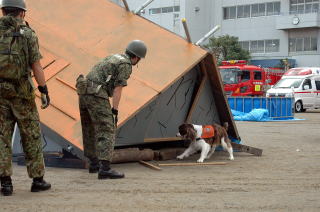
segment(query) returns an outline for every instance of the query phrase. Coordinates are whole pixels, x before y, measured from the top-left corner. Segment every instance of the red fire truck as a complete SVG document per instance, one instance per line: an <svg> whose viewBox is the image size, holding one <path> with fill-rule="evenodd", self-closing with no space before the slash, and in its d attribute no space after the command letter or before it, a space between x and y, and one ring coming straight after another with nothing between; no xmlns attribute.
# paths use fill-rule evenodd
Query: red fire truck
<svg viewBox="0 0 320 212"><path fill-rule="evenodd" d="M222 61L222 65L219 68L225 91L228 96L263 96L266 90L276 83L281 77L283 75L283 71L280 68L279 70L273 69L264 69L258 66L251 65L247 65L247 61L243 60L232 60L230 61Z"/></svg>

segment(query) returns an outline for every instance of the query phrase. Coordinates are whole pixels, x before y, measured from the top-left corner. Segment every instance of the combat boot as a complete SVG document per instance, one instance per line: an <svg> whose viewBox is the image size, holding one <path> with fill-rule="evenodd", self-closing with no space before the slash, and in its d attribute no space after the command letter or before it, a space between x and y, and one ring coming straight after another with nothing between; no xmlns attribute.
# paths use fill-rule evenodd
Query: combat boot
<svg viewBox="0 0 320 212"><path fill-rule="evenodd" d="M46 182L43 178L44 177L41 177L37 178L33 178L33 182L31 188L31 192L38 192L48 190L51 188L51 184Z"/></svg>
<svg viewBox="0 0 320 212"><path fill-rule="evenodd" d="M110 166L110 162L108 161L103 160L99 162L100 167L99 168L98 179L117 179L124 178L124 174L111 169Z"/></svg>
<svg viewBox="0 0 320 212"><path fill-rule="evenodd" d="M3 196L11 196L13 192L13 188L12 181L10 176L6 177L1 177L1 192Z"/></svg>
<svg viewBox="0 0 320 212"><path fill-rule="evenodd" d="M92 158L94 159L90 159L89 166L89 173L97 173L99 170L99 160L96 158Z"/></svg>

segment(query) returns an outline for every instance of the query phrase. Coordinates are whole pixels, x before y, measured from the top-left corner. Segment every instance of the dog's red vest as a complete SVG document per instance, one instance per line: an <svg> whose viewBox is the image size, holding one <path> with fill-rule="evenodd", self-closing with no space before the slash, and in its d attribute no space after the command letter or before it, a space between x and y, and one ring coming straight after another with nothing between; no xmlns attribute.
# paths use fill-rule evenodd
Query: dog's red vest
<svg viewBox="0 0 320 212"><path fill-rule="evenodd" d="M201 138L213 138L214 136L214 129L212 125L203 125L202 128L202 133Z"/></svg>

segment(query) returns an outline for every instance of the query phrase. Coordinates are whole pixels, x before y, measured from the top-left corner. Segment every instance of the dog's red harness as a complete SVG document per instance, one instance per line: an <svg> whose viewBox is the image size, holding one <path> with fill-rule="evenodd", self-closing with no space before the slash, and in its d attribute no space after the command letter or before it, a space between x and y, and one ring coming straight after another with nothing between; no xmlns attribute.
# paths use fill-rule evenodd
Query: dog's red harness
<svg viewBox="0 0 320 212"><path fill-rule="evenodd" d="M212 125L203 125L202 128L202 133L201 138L213 138L214 136L214 129Z"/></svg>

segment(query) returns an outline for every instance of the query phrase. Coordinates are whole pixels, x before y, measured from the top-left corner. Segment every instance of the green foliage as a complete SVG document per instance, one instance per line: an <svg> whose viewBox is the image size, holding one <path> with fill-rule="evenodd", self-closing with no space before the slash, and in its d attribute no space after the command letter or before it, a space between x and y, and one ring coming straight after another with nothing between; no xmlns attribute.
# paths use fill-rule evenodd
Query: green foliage
<svg viewBox="0 0 320 212"><path fill-rule="evenodd" d="M242 49L238 41L238 38L233 36L225 35L224 36L220 36L217 38L213 37L209 39L209 43L208 44L203 46L205 48L215 55L215 56L217 60L219 66L223 60L249 60L251 57L249 51Z"/></svg>

